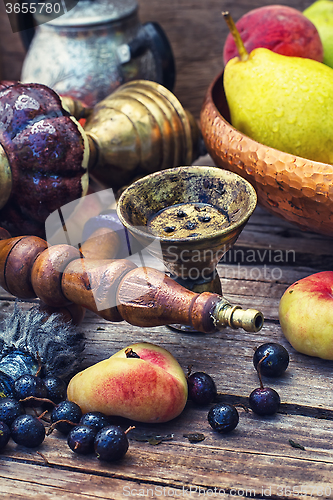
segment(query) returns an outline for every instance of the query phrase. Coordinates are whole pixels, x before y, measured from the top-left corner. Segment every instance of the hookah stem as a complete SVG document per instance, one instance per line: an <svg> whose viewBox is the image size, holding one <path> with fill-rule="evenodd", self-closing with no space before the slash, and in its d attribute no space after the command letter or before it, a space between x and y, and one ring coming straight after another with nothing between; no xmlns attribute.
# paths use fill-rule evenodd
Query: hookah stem
<svg viewBox="0 0 333 500"><path fill-rule="evenodd" d="M50 306L63 307L73 303L90 310L109 321L126 321L132 325L144 327L178 324L186 325L204 333L210 333L228 325L234 328L243 327L246 331L255 332L262 328L263 318L261 312L250 309L244 310L237 306L233 306L218 294L207 292L199 294L186 289L162 272L148 267L138 267L129 260L109 258L116 253L111 249L107 259L102 245L96 245L93 252L91 240L89 244L90 255L94 254L96 259L84 258L85 242L79 250L69 245L56 245L49 247L47 242L35 236L23 236L0 240L0 285L14 296L25 299L38 297L41 301Z"/></svg>

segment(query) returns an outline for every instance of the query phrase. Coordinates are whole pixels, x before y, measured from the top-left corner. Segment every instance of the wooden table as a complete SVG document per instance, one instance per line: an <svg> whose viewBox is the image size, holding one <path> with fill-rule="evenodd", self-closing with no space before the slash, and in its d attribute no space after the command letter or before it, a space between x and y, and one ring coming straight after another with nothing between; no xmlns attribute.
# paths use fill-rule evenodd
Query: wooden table
<svg viewBox="0 0 333 500"><path fill-rule="evenodd" d="M298 499L302 497L323 499L333 496L332 456L332 438L333 400L331 396L331 381L332 363L298 354L284 339L278 320L278 303L286 287L298 279L323 269L333 269L332 239L303 232L257 208L234 248L218 267L225 296L241 306L259 308L265 314L265 325L258 334L250 334L229 329L209 335L179 333L165 327L137 328L124 323L111 324L88 312L80 328L86 339L84 367L97 362L132 342L149 341L165 347L179 360L184 370L191 364L195 371L206 371L215 379L221 400L246 404L248 395L259 383L252 362L253 348L271 339L286 346L290 354L290 364L285 376L269 383L280 393L282 404L277 416L261 418L241 410L239 426L230 435L222 436L213 431L206 420L209 407L196 408L190 402L180 417L169 423L157 426L137 425L136 432L173 437L157 445L131 439L129 451L120 463L105 464L92 457L82 458L70 451L65 439L55 432L47 437L38 451L28 449L10 442L0 456L0 499L55 499L59 500L96 499L122 499L127 497L212 498L243 497ZM176 96L198 118L202 101L209 83L221 69L223 44L228 30L220 15L221 9L230 9L235 20L252 8L273 3L266 0L244 0L237 2L210 0L195 0L181 1L139 0L141 22L156 21L165 29L174 51L177 69ZM1 78L19 79L25 53L19 33L12 33L2 2L0 12ZM0 289L0 321L12 312L15 298ZM283 4L291 5L303 11L313 0L282 0ZM204 433L205 439L198 443L190 443L184 433ZM290 439L306 449L295 448L290 445ZM27 309L33 304L25 302L21 306Z"/></svg>
<svg viewBox="0 0 333 500"><path fill-rule="evenodd" d="M281 395L282 404L276 416L264 418L240 409L240 420L236 429L228 435L221 435L212 430L206 420L209 407L195 407L190 401L181 415L169 423L156 425L136 424L135 434L130 440L130 448L123 460L111 464L99 462L94 456L82 457L71 452L64 437L55 432L48 436L37 451L10 442L0 455L1 498L12 499L121 499L128 497L215 498L243 497L296 499L301 498L333 498L332 421L333 417L332 380L332 363L297 353L284 338L278 320L278 303L285 289L296 280L323 269L333 269L332 239L304 232L257 208L235 246L218 266L225 297L242 306L260 309L265 315L265 325L259 333L253 334L228 328L210 335L175 332L167 327L140 328L124 323L109 323L89 312L79 327L86 339L84 367L103 359L133 342L149 341L167 348L179 361L185 372L190 364L194 371L205 371L215 379L219 393L219 400L246 405L251 391L258 386L258 378L252 362L254 348L267 341L281 342L290 352L290 364L285 376L268 381ZM2 290L0 294L0 320L13 311L14 298ZM193 444L185 437L186 433L204 433L205 440ZM160 444L154 445L140 439L150 434L165 437ZM293 448L289 440L305 448ZM32 304L25 302L20 307L29 308Z"/></svg>

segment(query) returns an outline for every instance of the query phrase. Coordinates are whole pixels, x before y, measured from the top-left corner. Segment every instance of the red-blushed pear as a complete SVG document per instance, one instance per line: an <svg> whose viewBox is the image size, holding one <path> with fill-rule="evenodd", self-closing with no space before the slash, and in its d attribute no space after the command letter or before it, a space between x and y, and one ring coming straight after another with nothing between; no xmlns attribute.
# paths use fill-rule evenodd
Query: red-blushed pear
<svg viewBox="0 0 333 500"><path fill-rule="evenodd" d="M268 5L251 10L248 12L237 21L236 25L246 49L249 54L253 49L261 47L266 48L280 54L289 56L310 58L322 62L323 60L323 45L317 29L313 23L301 12L289 6L277 5ZM238 52L233 38L230 33L226 39L223 52L223 58L224 66L232 58L238 56Z"/></svg>
<svg viewBox="0 0 333 500"><path fill-rule="evenodd" d="M279 308L279 318L282 330L285 336L290 343L298 352L328 360L333 360L333 271L323 271L306 277L292 284L284 293L280 301Z"/></svg>
<svg viewBox="0 0 333 500"><path fill-rule="evenodd" d="M119 351L109 358L89 367L75 375L69 382L67 393L68 399L78 404L83 413L91 411L99 411L107 415L124 417L138 422L159 423L171 420L179 415L184 409L188 396L187 380L183 371L178 362L170 352L163 348L150 343L137 343L129 346Z"/></svg>

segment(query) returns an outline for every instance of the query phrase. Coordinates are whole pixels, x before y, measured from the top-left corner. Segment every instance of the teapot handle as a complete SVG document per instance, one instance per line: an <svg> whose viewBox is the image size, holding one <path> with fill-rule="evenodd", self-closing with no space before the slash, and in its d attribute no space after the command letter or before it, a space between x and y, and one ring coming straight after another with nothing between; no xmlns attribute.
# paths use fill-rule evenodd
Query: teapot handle
<svg viewBox="0 0 333 500"><path fill-rule="evenodd" d="M28 51L30 45L34 36L35 30L35 26L34 19L32 13L28 12L23 14L20 10L16 15L17 28L20 34L21 40L26 51Z"/></svg>
<svg viewBox="0 0 333 500"><path fill-rule="evenodd" d="M129 43L118 46L117 51L120 63L124 64L128 62L132 59L138 57L147 50L150 50L154 59L156 68L156 82L161 84L169 90L172 91L175 84L175 76L176 74L174 58L171 46L165 32L159 24L155 22L148 22L142 25L137 35Z"/></svg>
<svg viewBox="0 0 333 500"><path fill-rule="evenodd" d="M157 22L148 22L143 25L144 30L146 31L149 42L149 45L156 63L156 65L160 67L161 77L161 84L171 91L173 90L175 83L176 73L174 57L170 43L162 27Z"/></svg>

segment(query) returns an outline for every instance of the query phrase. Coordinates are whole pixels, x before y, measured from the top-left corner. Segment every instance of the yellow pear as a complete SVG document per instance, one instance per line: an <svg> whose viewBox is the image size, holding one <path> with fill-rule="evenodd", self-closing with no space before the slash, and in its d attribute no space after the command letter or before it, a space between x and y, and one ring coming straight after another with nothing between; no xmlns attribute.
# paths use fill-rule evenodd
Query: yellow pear
<svg viewBox="0 0 333 500"><path fill-rule="evenodd" d="M230 60L225 67L223 84L231 116L231 123L235 128L258 142L273 148L302 157L321 162L333 164L333 69L322 63L310 59L281 55L264 48L254 49L249 55L246 51L232 19L230 26L241 55ZM226 12L225 16L229 25L230 19Z"/></svg>
<svg viewBox="0 0 333 500"><path fill-rule="evenodd" d="M90 411L98 411L111 416L119 416L141 422L154 423L166 422L178 416L184 409L188 396L187 380L183 371L178 362L170 352L163 348L149 343L137 343L121 350L109 358L87 368L77 374L70 380L67 391L67 398L79 405L83 413Z"/></svg>

